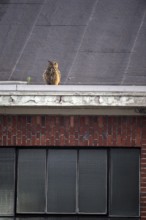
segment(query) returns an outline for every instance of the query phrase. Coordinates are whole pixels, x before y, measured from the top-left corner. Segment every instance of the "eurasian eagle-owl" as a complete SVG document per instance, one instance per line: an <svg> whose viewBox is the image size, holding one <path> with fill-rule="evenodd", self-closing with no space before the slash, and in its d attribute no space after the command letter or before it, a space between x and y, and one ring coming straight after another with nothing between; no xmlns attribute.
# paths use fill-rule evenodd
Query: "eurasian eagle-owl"
<svg viewBox="0 0 146 220"><path fill-rule="evenodd" d="M58 63L53 61L48 61L49 63L47 68L43 73L43 80L44 80L46 84L51 85L56 85L60 84L61 78L61 74L59 69L58 68Z"/></svg>

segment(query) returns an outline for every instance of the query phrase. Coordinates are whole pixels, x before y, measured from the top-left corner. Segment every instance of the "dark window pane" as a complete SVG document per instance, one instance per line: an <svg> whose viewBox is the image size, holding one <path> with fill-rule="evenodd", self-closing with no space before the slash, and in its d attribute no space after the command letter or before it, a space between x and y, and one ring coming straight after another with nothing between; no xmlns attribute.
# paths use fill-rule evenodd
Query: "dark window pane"
<svg viewBox="0 0 146 220"><path fill-rule="evenodd" d="M51 217L49 217L45 220L78 220L78 217L76 216L55 216Z"/></svg>
<svg viewBox="0 0 146 220"><path fill-rule="evenodd" d="M91 213L97 213L102 214L107 212L107 151L105 150L80 150L79 157L79 210L80 212Z"/></svg>
<svg viewBox="0 0 146 220"><path fill-rule="evenodd" d="M45 173L46 157L46 151L44 150L19 150L18 163L18 175L17 206L17 212L25 213L38 212L44 212L45 210L45 177L46 171Z"/></svg>
<svg viewBox="0 0 146 220"><path fill-rule="evenodd" d="M132 218L126 217L122 218L124 217L120 218L121 217L117 218L109 218L109 220L140 220L140 218L134 218L136 217Z"/></svg>
<svg viewBox="0 0 146 220"><path fill-rule="evenodd" d="M47 218L45 217L17 217L16 220L47 220Z"/></svg>
<svg viewBox="0 0 146 220"><path fill-rule="evenodd" d="M106 218L94 216L81 216L83 217L79 216L59 216L55 215L57 216L42 217L29 217L25 218L21 217L15 219L18 220L111 220L108 218ZM120 219L123 220L127 220L127 218L123 218L125 219ZM5 220L5 219L1 219L0 220ZM134 220L138 220L137 218ZM116 219L114 220L119 220L117 219ZM9 220L9 219L6 219L7 220ZM14 219L10 219L11 220L12 220Z"/></svg>
<svg viewBox="0 0 146 220"><path fill-rule="evenodd" d="M125 218L127 217L122 218L118 217L120 218L109 218L109 220L141 220L138 218L127 218L129 217Z"/></svg>
<svg viewBox="0 0 146 220"><path fill-rule="evenodd" d="M14 193L15 175L15 150L13 149L0 149L0 215L12 215L14 212Z"/></svg>
<svg viewBox="0 0 146 220"><path fill-rule="evenodd" d="M45 217L17 217L16 220L47 220L47 218Z"/></svg>
<svg viewBox="0 0 146 220"><path fill-rule="evenodd" d="M75 208L76 196L75 197L76 189L76 169L77 151L75 150L49 150L48 153L48 185L47 206L47 211L50 212L75 212Z"/></svg>
<svg viewBox="0 0 146 220"><path fill-rule="evenodd" d="M107 218L100 217L94 216L86 216L80 217L79 215L78 220L110 220ZM123 218L123 220L124 220L124 219Z"/></svg>
<svg viewBox="0 0 146 220"><path fill-rule="evenodd" d="M111 151L110 166L111 171L110 182L110 215L113 216L123 216L130 217L139 216L139 150L137 149L112 149Z"/></svg>
<svg viewBox="0 0 146 220"><path fill-rule="evenodd" d="M13 217L0 217L0 220L15 220L15 218Z"/></svg>
<svg viewBox="0 0 146 220"><path fill-rule="evenodd" d="M78 220L78 217L76 216L59 216L55 215L57 216L42 217L32 217L22 218L24 217L20 218L16 218L16 220ZM5 219L3 219L1 220L5 220ZM6 220L9 220L7 218Z"/></svg>

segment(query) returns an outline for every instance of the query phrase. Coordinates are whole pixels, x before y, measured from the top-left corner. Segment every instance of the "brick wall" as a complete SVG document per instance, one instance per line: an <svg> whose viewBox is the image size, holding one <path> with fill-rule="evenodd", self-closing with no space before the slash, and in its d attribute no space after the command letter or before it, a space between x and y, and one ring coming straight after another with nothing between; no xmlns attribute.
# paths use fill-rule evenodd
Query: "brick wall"
<svg viewBox="0 0 146 220"><path fill-rule="evenodd" d="M97 146L128 147L141 147L141 190L140 194L141 198L141 218L142 220L146 219L146 116L79 116L57 116L25 115L0 115L0 146L15 146L19 145L28 146L71 146L92 146L99 147Z"/></svg>

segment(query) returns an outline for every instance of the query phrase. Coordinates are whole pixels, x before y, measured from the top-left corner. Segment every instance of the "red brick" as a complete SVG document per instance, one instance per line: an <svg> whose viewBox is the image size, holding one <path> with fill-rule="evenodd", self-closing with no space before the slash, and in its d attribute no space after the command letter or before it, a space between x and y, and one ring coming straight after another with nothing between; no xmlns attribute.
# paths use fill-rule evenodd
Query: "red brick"
<svg viewBox="0 0 146 220"><path fill-rule="evenodd" d="M113 140L111 139L113 139L112 135L108 135L107 140L107 144L108 146L112 146L113 142Z"/></svg>
<svg viewBox="0 0 146 220"><path fill-rule="evenodd" d="M98 126L99 128L103 128L104 124L103 123L103 116L99 116L98 119Z"/></svg>
<svg viewBox="0 0 146 220"><path fill-rule="evenodd" d="M65 142L65 140L64 135L61 135L60 138L60 146L63 146Z"/></svg>
<svg viewBox="0 0 146 220"><path fill-rule="evenodd" d="M74 116L71 116L70 119L70 126L73 127L74 127Z"/></svg>
<svg viewBox="0 0 146 220"><path fill-rule="evenodd" d="M45 116L39 115L28 116L26 115L11 115L7 116L2 114L0 117L0 146L14 145L13 146L19 145L28 146L26 145L39 146L45 145L48 146L78 146L113 147L141 147L141 200L142 208L141 213L142 219L146 219L146 116L137 117L135 116L87 116L78 116L70 115L72 116L46 115Z"/></svg>

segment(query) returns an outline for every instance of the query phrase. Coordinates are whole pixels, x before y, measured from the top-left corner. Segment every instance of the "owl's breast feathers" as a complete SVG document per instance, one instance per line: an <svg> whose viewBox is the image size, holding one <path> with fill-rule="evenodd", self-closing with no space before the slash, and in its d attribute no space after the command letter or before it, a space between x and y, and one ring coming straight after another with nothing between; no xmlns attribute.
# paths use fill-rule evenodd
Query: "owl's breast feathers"
<svg viewBox="0 0 146 220"><path fill-rule="evenodd" d="M61 79L61 74L58 68L58 63L56 68L56 65L55 67L56 62L55 64L54 63L51 63L51 65L50 64L46 70L45 70L43 74L43 78L46 83L46 84L57 85L60 83ZM54 65L52 65L52 64L54 64Z"/></svg>

